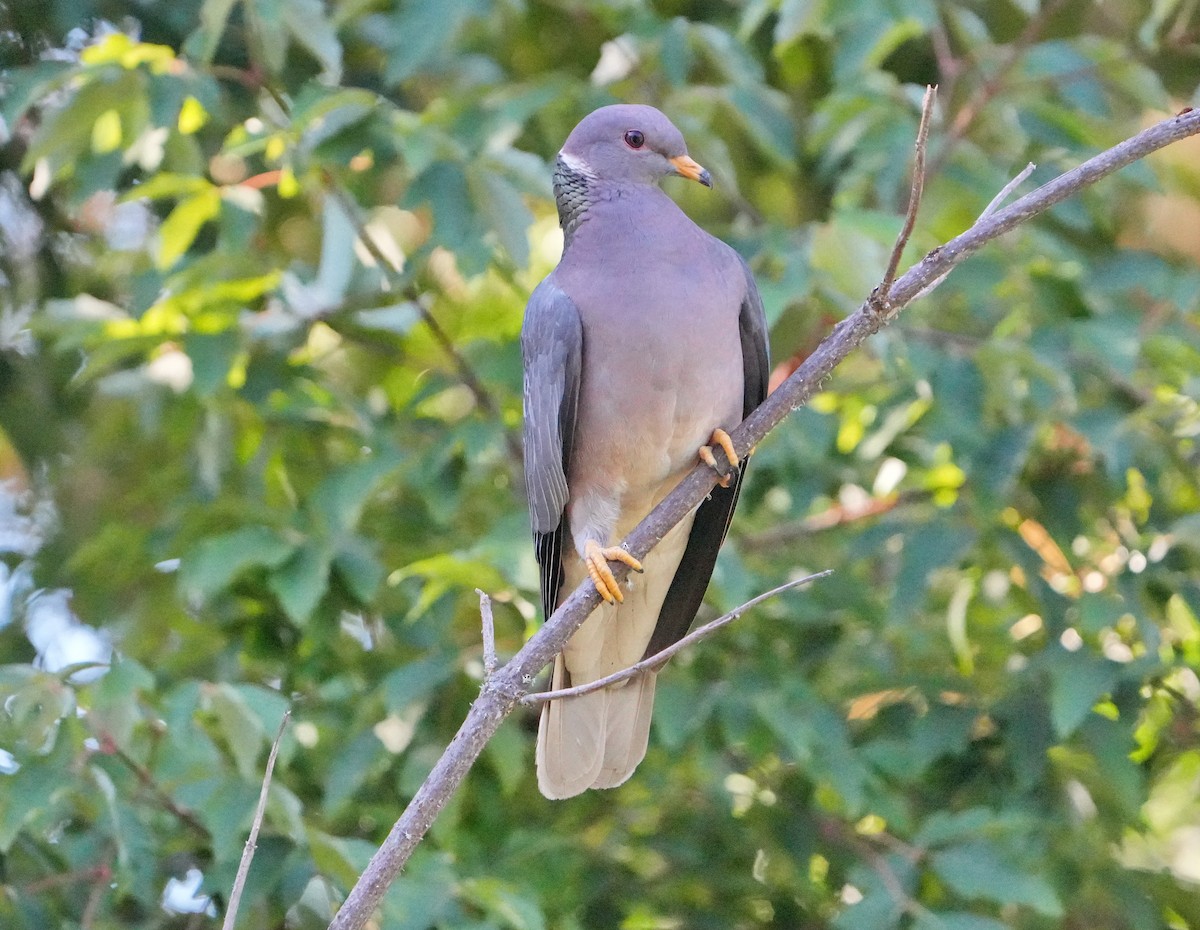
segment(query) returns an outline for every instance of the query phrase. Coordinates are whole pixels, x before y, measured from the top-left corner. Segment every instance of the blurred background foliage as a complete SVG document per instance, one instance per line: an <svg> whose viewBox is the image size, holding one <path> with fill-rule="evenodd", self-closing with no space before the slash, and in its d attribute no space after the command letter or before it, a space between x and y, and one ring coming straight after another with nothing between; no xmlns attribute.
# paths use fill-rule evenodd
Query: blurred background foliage
<svg viewBox="0 0 1200 930"><path fill-rule="evenodd" d="M1188 0L610 0L54 0L0 2L0 699L0 924L15 928L215 927L242 850L269 743L286 705L294 707L241 915L243 927L322 927L461 720L482 678L476 586L495 596L501 651L513 652L536 624L536 579L519 476L520 366L516 340L525 299L561 248L548 182L554 153L580 116L609 101L653 102L675 119L718 188L668 184L692 216L748 257L765 297L781 377L870 292L900 224L922 85L941 85L925 200L910 258L959 233L1030 160L1035 184L1191 102L1200 81L1200 8ZM796 573L833 567L833 578L768 604L673 663L663 677L650 755L626 787L558 804L542 800L532 780L532 714L508 721L384 903L382 928L828 928L1200 928L1200 151L1191 141L1136 165L987 248L840 368L824 392L761 445L705 611L727 609Z"/></svg>

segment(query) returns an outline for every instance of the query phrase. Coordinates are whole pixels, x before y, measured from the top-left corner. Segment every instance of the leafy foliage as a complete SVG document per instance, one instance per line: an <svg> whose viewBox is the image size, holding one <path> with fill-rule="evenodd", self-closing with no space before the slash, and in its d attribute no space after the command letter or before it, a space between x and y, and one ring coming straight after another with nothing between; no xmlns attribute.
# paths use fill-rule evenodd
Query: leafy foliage
<svg viewBox="0 0 1200 930"><path fill-rule="evenodd" d="M751 260L767 304L775 356L784 372L875 285L900 222L922 84L941 83L941 113L912 257L961 231L1029 160L1042 181L1194 96L1200 53L1195 5L1063 2L747 3L402 0L356 3L184 0L169 4L6 4L0 138L0 474L9 480L0 578L1 922L6 926L173 927L230 889L271 739L286 706L294 707L241 915L244 926L322 927L461 720L481 677L476 586L495 596L501 650L513 651L536 622L536 580L514 451L520 420L518 333L525 296L557 258L548 161L580 115L614 99L656 102L678 122L718 190L671 188L693 215ZM824 392L761 445L709 599L725 610L796 572L835 567L832 579L764 607L672 664L662 678L651 752L633 780L618 791L551 805L533 788L530 718L505 725L383 906L387 928L764 927L898 928L1199 927L1200 657L1200 158L1181 144L1068 203L977 256L839 370ZM108 671L70 663L63 636L113 649ZM62 588L75 592L50 648L35 621ZM204 876L197 898L162 895L192 869Z"/></svg>

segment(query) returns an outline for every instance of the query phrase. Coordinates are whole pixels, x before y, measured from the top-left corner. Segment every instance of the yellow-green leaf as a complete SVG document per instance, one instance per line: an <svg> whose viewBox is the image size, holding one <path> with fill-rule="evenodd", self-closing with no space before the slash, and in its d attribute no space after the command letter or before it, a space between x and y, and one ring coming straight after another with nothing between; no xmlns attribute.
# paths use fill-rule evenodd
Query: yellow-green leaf
<svg viewBox="0 0 1200 930"><path fill-rule="evenodd" d="M157 264L160 269L170 268L187 252L202 226L218 214L220 207L220 196L216 189L210 187L180 202L163 223L160 232L159 252Z"/></svg>

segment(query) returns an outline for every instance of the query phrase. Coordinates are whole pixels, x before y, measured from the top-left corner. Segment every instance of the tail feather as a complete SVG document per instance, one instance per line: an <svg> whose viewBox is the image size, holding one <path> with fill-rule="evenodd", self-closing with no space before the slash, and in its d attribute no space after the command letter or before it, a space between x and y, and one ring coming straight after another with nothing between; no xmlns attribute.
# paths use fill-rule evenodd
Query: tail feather
<svg viewBox="0 0 1200 930"><path fill-rule="evenodd" d="M646 754L653 708L656 676L652 673L585 695L548 702L543 709L539 726L536 757L539 790L549 799L569 798L591 788L610 788L625 783ZM553 690L596 680L636 663L644 654L689 536L690 520L683 521L644 559L645 574L638 577L621 605L601 605L573 636L563 654L556 658L552 682ZM566 591L579 582L571 574L582 571L581 566L568 565Z"/></svg>
<svg viewBox="0 0 1200 930"><path fill-rule="evenodd" d="M591 787L600 773L604 761L603 750L606 740L607 695L604 690L570 699L549 702L543 707L536 746L536 767L539 790L548 799L562 799L574 796ZM569 686L562 655L556 658L552 682L553 690Z"/></svg>
<svg viewBox="0 0 1200 930"><path fill-rule="evenodd" d="M539 791L549 799L563 799L577 795L590 788L613 788L625 782L643 759L647 750L653 707L656 675L652 673L625 684L579 696L550 702L543 707L537 742L536 761ZM561 657L556 663L555 679L559 681Z"/></svg>
<svg viewBox="0 0 1200 930"><path fill-rule="evenodd" d="M646 754L654 703L656 673L649 674L607 691L609 701L607 710L605 743L601 768L592 786L596 788L612 788L623 784L632 774Z"/></svg>

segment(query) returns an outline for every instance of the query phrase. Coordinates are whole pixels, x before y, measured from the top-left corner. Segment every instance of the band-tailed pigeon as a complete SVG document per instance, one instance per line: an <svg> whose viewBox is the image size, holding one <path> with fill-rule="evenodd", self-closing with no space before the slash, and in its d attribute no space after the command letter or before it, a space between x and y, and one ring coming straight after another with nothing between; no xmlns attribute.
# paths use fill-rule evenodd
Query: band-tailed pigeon
<svg viewBox="0 0 1200 930"><path fill-rule="evenodd" d="M719 443L737 465L727 433L765 398L769 373L767 329L761 300L746 264L733 249L696 226L658 186L660 179L676 174L712 187L709 173L689 157L681 133L661 112L649 106L615 104L590 113L570 134L557 159L553 183L565 244L560 264L531 294L523 325L525 471L545 615L589 575L605 600L573 636L554 664L553 689L591 682L656 653L685 635L699 608L738 497L742 471L737 471L649 553L642 564L616 545L701 458L713 463L709 442ZM541 715L536 754L539 789L548 798L567 798L590 788L616 787L627 779L646 753L655 689L653 673L590 694L548 702ZM643 570L623 592L613 579L609 559Z"/></svg>

